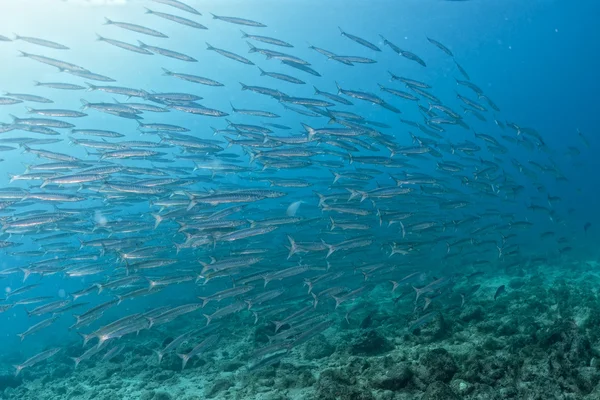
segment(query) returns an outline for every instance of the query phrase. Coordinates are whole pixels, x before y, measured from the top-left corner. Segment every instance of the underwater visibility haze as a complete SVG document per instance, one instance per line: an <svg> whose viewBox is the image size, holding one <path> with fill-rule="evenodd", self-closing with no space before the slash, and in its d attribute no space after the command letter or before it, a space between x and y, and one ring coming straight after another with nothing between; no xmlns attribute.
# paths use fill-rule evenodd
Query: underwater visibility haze
<svg viewBox="0 0 600 400"><path fill-rule="evenodd" d="M0 280L0 399L188 400L201 399L380 399L600 399L600 252L598 103L600 31L596 21L600 6L595 1L400 0L396 1L6 0L0 4Z"/></svg>

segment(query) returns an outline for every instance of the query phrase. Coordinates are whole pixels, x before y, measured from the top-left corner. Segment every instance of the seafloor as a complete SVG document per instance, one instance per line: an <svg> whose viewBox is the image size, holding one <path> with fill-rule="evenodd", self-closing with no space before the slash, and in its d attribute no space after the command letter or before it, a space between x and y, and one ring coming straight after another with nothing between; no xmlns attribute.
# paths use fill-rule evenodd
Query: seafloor
<svg viewBox="0 0 600 400"><path fill-rule="evenodd" d="M600 399L600 308L598 263L588 262L539 267L525 271L517 268L491 279L485 275L480 277L481 288L461 307L433 302L430 309L442 311L434 321L409 334L406 327L413 319L413 292L394 302L402 290L391 295L387 286L381 286L364 299L366 304L350 315L350 325L343 318L346 312L357 304L346 304L335 312L339 322L323 334L296 348L278 364L251 371L249 354L267 342L266 334L274 329L266 323L253 325L253 317L248 313L242 313L222 322L223 334L218 346L189 362L182 372L179 357L171 353L159 363L153 351L160 348L166 336L164 331L152 330L122 340L126 347L119 356L105 363L98 357L83 362L75 369L71 358L82 353L81 344L72 344L49 362L34 366L15 378L9 364L19 360L4 359L5 370L0 371L0 398L10 400L81 399L105 400L138 399L144 400L253 399L383 400L486 399ZM204 324L204 319L176 320L168 331L189 330L191 324ZM495 289L503 283L507 292L494 300ZM190 343L179 349L184 352L192 348Z"/></svg>

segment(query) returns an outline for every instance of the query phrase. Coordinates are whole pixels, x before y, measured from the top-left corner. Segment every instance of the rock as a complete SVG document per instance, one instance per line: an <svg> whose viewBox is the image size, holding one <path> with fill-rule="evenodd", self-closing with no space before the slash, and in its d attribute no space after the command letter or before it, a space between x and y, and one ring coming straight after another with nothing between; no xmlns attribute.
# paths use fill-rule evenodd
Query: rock
<svg viewBox="0 0 600 400"><path fill-rule="evenodd" d="M512 279L509 283L509 287L512 289L519 289L525 285L525 280L520 278L514 278L516 279Z"/></svg>
<svg viewBox="0 0 600 400"><path fill-rule="evenodd" d="M15 388L22 384L22 378L19 376L15 377L14 375L0 375L0 393L4 391L7 388Z"/></svg>
<svg viewBox="0 0 600 400"><path fill-rule="evenodd" d="M158 373L157 373L152 376L152 380L156 382L163 382L171 378L175 374L171 371L162 371Z"/></svg>
<svg viewBox="0 0 600 400"><path fill-rule="evenodd" d="M335 352L335 347L329 343L323 335L319 335L318 340L311 341L311 344L306 346L306 349L304 353L304 357L309 360L315 360L324 358L329 356Z"/></svg>
<svg viewBox="0 0 600 400"><path fill-rule="evenodd" d="M357 375L353 375L348 373L344 367L340 369L329 369L322 371L316 384L315 399L322 400L337 400L341 399L364 400L374 400L373 394L368 389L361 386L357 383Z"/></svg>
<svg viewBox="0 0 600 400"><path fill-rule="evenodd" d="M509 336L514 335L518 333L518 323L516 319L512 319L508 321L499 326L497 330L496 331L496 335L499 336Z"/></svg>
<svg viewBox="0 0 600 400"><path fill-rule="evenodd" d="M169 393L165 392L156 392L154 396L153 400L172 400L172 396Z"/></svg>
<svg viewBox="0 0 600 400"><path fill-rule="evenodd" d="M432 382L427 388L421 400L459 400L459 398L452 390L449 386L444 383L440 382Z"/></svg>
<svg viewBox="0 0 600 400"><path fill-rule="evenodd" d="M454 375L459 370L452 356L443 348L437 348L426 353L420 358L421 370L419 376L420 379L425 382L430 383L437 381L446 383L450 382Z"/></svg>
<svg viewBox="0 0 600 400"><path fill-rule="evenodd" d="M465 322L476 321L480 321L484 319L484 312L482 308L478 306L475 307L471 306L467 306L461 313L459 318Z"/></svg>
<svg viewBox="0 0 600 400"><path fill-rule="evenodd" d="M393 367L390 370L386 371L386 376L375 379L372 384L376 388L386 390L397 391L402 389L406 387L410 382L412 378L413 374L406 364L401 364Z"/></svg>
<svg viewBox="0 0 600 400"><path fill-rule="evenodd" d="M450 386L455 393L462 396L466 395L472 392L473 390L473 385L472 385L465 381L461 379L454 379L450 384Z"/></svg>
<svg viewBox="0 0 600 400"><path fill-rule="evenodd" d="M394 347L389 341L374 330L369 330L364 333L351 344L350 353L354 355L375 355L384 353L392 350Z"/></svg>
<svg viewBox="0 0 600 400"><path fill-rule="evenodd" d="M240 362L228 362L230 363L226 363L223 367L223 371L228 372L232 372L238 370L238 369L243 367L245 364Z"/></svg>
<svg viewBox="0 0 600 400"><path fill-rule="evenodd" d="M155 392L153 391L149 391L145 390L147 391L142 392L140 396L140 400L152 400L154 397Z"/></svg>
<svg viewBox="0 0 600 400"><path fill-rule="evenodd" d="M220 379L216 381L215 381L214 385L208 390L207 389L206 396L209 397L213 397L219 393L228 390L233 384L230 380L224 379Z"/></svg>

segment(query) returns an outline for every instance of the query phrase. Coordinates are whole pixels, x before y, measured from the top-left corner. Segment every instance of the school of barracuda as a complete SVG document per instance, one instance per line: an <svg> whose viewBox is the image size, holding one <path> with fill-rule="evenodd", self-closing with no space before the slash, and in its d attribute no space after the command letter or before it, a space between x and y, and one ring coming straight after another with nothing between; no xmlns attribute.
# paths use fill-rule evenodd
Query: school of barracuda
<svg viewBox="0 0 600 400"><path fill-rule="evenodd" d="M61 70L64 80L36 83L19 93L5 93L0 99L2 107L17 104L29 106L1 116L0 149L6 156L23 157L24 170L12 172L0 190L1 246L6 261L0 277L22 276L22 286L10 288L0 306L0 312L28 313L32 325L19 338L25 342L62 319L73 320L68 335L82 337L85 346L74 367L95 357L109 360L123 350L122 339L161 329L175 319L189 319L189 330L155 351L159 362L166 356L180 355L183 369L190 359L220 345L228 320L236 313L246 324L271 323L270 343L250 354L251 369L274 364L322 332L348 320L375 288L384 287L403 307L414 308L414 323L398 329L410 331L430 322L451 307L461 307L478 289L480 276L526 263L544 263L548 255L535 253L538 240L555 240L558 256L572 249L555 225L567 218L554 208L562 199L544 188L544 180L555 185L567 182L542 134L503 115L499 107L455 59L456 92L448 96L417 77L403 76L402 66L411 63L435 69L417 54L398 46L399 38L379 36L360 37L333 25L330 33L343 35L357 56L311 45L315 59L324 57L341 68L377 63L378 53L398 53L397 68L379 78L379 87L354 87L351 82L336 82L336 76L323 76L306 60L293 55L295 44L270 36L266 24L240 17L203 14L176 0L155 0L157 7L146 12L180 25L182 29L241 28L240 39L248 42L249 53L242 55L208 44L192 56L170 49L167 35L132 21L106 20L106 33L93 46L115 46L156 65L156 73L189 83L189 92L154 92L151 87L136 88L69 61L69 47L44 38L0 36L1 42L14 42L22 57ZM198 96L204 86L223 87L217 75L208 77L161 68L161 56L192 63L209 51L247 66L249 74L259 74L265 85L246 85L241 75L238 89L271 99L272 109L212 109L211 99ZM60 297L36 295L51 274L79 284L81 289ZM35 94L40 91L81 91L81 109L52 107L52 98ZM28 354L16 368L16 374L58 354L65 339L57 337L56 346L37 354ZM160 122L165 113L189 113L197 117L201 128ZM150 296L162 306L131 315L122 304ZM90 113L103 113L108 119L120 120L121 132L85 122ZM173 286L197 300L183 303L161 292ZM580 131L567 151L576 154L589 143ZM389 114L385 123L368 119L364 111L375 108ZM120 29L139 33L138 44L118 40ZM428 43L453 60L452 50L440 41L427 37ZM105 93L105 102L85 101L86 90ZM296 88L314 86L314 96L297 97ZM402 117L404 109L420 110L421 120ZM288 73L268 72L273 62L286 65ZM524 189L538 188L537 198L523 197ZM184 342L194 347L188 354L179 354L178 348ZM71 148L85 148L85 158L68 153ZM108 309L121 317L105 318Z"/></svg>

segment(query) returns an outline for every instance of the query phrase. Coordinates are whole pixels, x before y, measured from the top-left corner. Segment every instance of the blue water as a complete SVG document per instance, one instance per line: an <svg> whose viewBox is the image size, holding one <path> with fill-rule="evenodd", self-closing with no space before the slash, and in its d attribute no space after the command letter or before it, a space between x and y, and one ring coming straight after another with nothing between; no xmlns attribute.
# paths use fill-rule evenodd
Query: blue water
<svg viewBox="0 0 600 400"><path fill-rule="evenodd" d="M24 106L35 108L80 109L80 98L92 102L128 101L123 97L96 91L65 91L34 86L34 81L82 84L87 81L17 54L21 51L61 59L117 80L106 84L157 92L181 92L202 95L201 105L229 113L229 122L252 124L271 122L293 127L290 131L275 131L278 136L306 134L301 123L317 128L334 127L324 118L307 117L284 109L275 99L241 89L240 83L278 89L291 96L325 99L314 95L313 85L324 92L337 93L336 82L343 88L374 93L402 110L401 116L374 104L351 98L354 106L335 106L392 127L380 129L401 146L414 146L409 132L426 138L417 128L400 123L399 118L422 123L424 118L415 104L379 90L378 84L408 91L400 82L391 82L389 72L427 83L445 105L462 114L472 130L452 126L436 141L440 146L468 141L476 142L482 149L471 156L444 153L443 160L431 156L409 159L418 172L442 178L445 186L464 193L447 199L469 201L467 209L446 210L419 203L419 198L383 201L384 208L415 212L418 216L411 222L435 220L446 227L432 235L406 237L432 241L432 246L407 256L389 256L391 242L403 242L398 225L380 227L375 216L355 219L372 225L370 231L328 237L330 215L317 207L318 197L312 192L340 193L330 188L332 173L315 163L308 168L263 172L238 145L226 149L255 170L250 173L231 174L211 182L199 182L185 190L271 189L284 191L287 196L253 204L234 218L249 219L284 217L288 205L302 200L297 216L315 220L308 225L289 225L239 244L209 245L167 255L178 260L177 270L150 271L149 276L200 271L199 262L225 258L232 249L270 248L264 262L271 271L305 263L322 268L326 266L325 252L286 259L289 234L299 242L336 242L366 234L375 242L366 249L328 257L334 271L357 272L342 282L353 289L365 284L357 270L366 263L390 263L402 271L389 278L397 280L415 269L428 275L417 286L424 286L443 275L471 273L479 269L470 262L485 258L486 277L480 282L489 299L496 287L512 278L501 272L506 265L516 261L525 274L533 274L528 261L541 257L544 265L558 267L598 261L599 193L597 128L600 124L597 109L600 33L597 26L598 3L590 1L396 1L256 1L188 2L204 15L198 16L150 1L12 0L1 5L0 35L12 37L10 33L47 39L69 46L71 50L54 50L19 41L0 42L0 90L11 93L28 93L51 98L54 104L24 103L0 107L0 122L11 123L10 113L21 118L29 117ZM49 348L59 347L71 355L82 339L70 326L75 322L69 311L50 326L21 342L17 334L46 317L28 317L21 304L0 314L0 369L10 376L12 367ZM467 236L450 222L473 215L483 215L473 227L494 223L494 241L516 232L506 227L509 221L528 221L533 225L526 231L517 231L516 252L510 260L500 259L493 244L476 256L464 254L446 261L446 243ZM176 284L155 295L127 301L109 310L92 327L98 328L124 316L161 307L197 302L197 298L231 287L230 279L218 279L208 285ZM473 165L480 159L497 162L510 180L494 178L498 186L512 182L525 187L516 197L502 193L494 198L471 191L457 179L438 174L436 162L459 161ZM88 201L56 205L82 209L87 229L103 218L154 223L148 201L156 197L143 195L104 214L102 206L110 207L89 188L100 186L95 182L77 193L78 185L68 185L62 192L88 197ZM120 272L114 254L98 255L108 268L104 274L72 279L63 274L29 277L25 284L40 283L24 297L51 296L60 299ZM144 113L142 123L155 122L184 126L198 139L222 140L211 128L226 129L226 119L196 116L173 110L167 113ZM548 151L501 142L510 150L505 154L493 154L472 131L500 138L500 134L516 136L511 128L501 131L493 119L535 129L544 138ZM275 37L293 44L292 49L251 41L255 46L285 52L308 61L322 77L315 77L249 51L239 28L248 33ZM155 134L142 135L136 122L88 109L86 118L66 119L77 127L113 130L126 135L119 140L159 140ZM16 181L10 184L7 175L22 174L25 166L49 162L21 149L0 153L0 186L36 191L42 181ZM453 60L469 71L470 78L502 111L486 111L486 123L463 113L456 91L476 101L476 94L454 81L462 78ZM1 239L23 244L18 247L1 250L0 269L23 268L48 257L20 257L19 252L38 250L35 230L23 235L3 235ZM130 52L96 40L96 34L133 44L138 41L191 55L199 62L189 63L157 55L148 56ZM84 160L98 160L81 146L69 145L69 130L62 130L59 137L17 131L4 133L0 137L60 138L61 142L34 148L69 154ZM158 229L117 235L150 237L149 245L171 245L185 241L174 222L163 222ZM116 160L116 164L148 168L193 167L193 163L175 157L183 154L177 147L159 150L170 163L148 160ZM221 349L235 337L250 337L252 319L249 313L240 319L224 319ZM342 65L308 48L309 44L343 55L375 58L376 64ZM67 240L75 250L57 257L96 253L97 249L79 248L79 242L111 236L88 231L74 233ZM104 24L105 18L138 24L165 33L169 39L151 37ZM315 184L308 188L271 188L254 180L265 176L305 180ZM145 7L195 20L207 26L208 30L193 29L143 12ZM201 86L162 74L162 68L218 80L224 87ZM267 288L288 287L287 300L306 294L302 276L268 284ZM54 211L51 203L36 203L22 207L18 203L0 214L5 222L20 212L34 210ZM426 60L427 68L399 56L384 44L379 35ZM127 344L144 341L176 336L166 324L157 332L127 336ZM179 317L178 330L205 326L204 311ZM211 13L263 22L267 28L241 26L210 18ZM383 172L364 186L365 190L394 185L384 166L357 165L379 169ZM285 73L304 80L306 85L295 85L261 76L257 66L267 71ZM206 49L206 42L250 59L256 66L241 64ZM364 298L390 300L388 277L374 280L375 290ZM282 115L274 120L232 113L230 103L239 109L260 109ZM379 54L341 35L337 26L382 48ZM23 285L23 273L15 273L0 281L6 293ZM337 323L327 331L330 338L340 331L344 312L335 311L330 303L326 311ZM567 180L558 180L552 173L539 173L528 161L555 166ZM112 297L95 294L81 298L90 305L73 311L75 315ZM24 384L48 372L36 366L24 370ZM515 160L535 171L535 178L519 173L510 160ZM453 52L455 60L427 41L427 36L441 42ZM537 239L545 231L553 231L562 243ZM529 211L532 204L548 207L552 213ZM92 360L79 368L104 368ZM589 140L589 148L578 138L578 129ZM549 207L547 194L562 198ZM231 302L211 303L210 312ZM403 308L410 315L413 300L407 300ZM579 149L580 155L568 154L569 146ZM64 353L54 362L67 364ZM99 210L87 215L86 208L95 206ZM397 177L406 171L397 168L392 174ZM361 206L375 210L367 199ZM369 155L390 155L381 145L382 152ZM472 176L473 168L459 175ZM573 250L559 253L567 245ZM51 229L61 232L60 223ZM437 309L446 314L443 303ZM135 359L135 349L127 354ZM333 214L336 219L351 219Z"/></svg>

